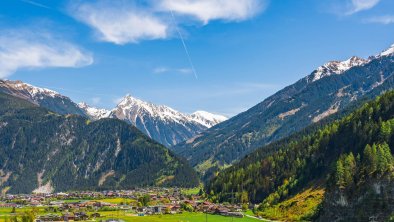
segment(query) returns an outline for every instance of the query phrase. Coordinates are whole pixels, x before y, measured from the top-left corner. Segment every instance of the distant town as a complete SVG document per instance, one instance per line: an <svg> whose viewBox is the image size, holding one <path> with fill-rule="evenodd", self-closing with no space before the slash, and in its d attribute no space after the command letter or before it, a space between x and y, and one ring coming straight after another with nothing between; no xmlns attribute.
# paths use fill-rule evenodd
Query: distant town
<svg viewBox="0 0 394 222"><path fill-rule="evenodd" d="M0 208L5 209L11 209L8 216L5 220L16 221L11 218L23 217L26 210L22 214L20 209L26 209L36 212L34 216L34 221L69 221L106 220L117 221L126 216L133 217L141 217L155 215L174 215L189 212L200 213L230 217L241 218L245 216L244 212L249 206L243 206L236 204L218 204L208 201L203 192L197 189L191 190L185 190L174 188L151 188L147 189L123 190L119 191L83 192L67 192L39 194L24 194L14 195L8 194L1 197L0 202ZM40 213L37 209L41 209Z"/></svg>

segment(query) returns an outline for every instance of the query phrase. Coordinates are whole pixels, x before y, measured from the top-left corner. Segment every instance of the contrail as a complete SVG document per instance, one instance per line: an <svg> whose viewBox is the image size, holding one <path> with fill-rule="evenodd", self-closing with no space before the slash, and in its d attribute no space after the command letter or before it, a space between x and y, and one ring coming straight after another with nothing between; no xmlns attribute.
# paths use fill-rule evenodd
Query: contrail
<svg viewBox="0 0 394 222"><path fill-rule="evenodd" d="M51 8L47 6L30 0L21 0L22 2L33 5L39 7L48 9L52 9Z"/></svg>
<svg viewBox="0 0 394 222"><path fill-rule="evenodd" d="M174 25L177 32L180 38L182 43L189 62L192 70L196 79L198 79L198 76L193 63L190 55L188 49L181 32L180 31L176 24L176 22L174 14L172 10L170 10Z"/></svg>

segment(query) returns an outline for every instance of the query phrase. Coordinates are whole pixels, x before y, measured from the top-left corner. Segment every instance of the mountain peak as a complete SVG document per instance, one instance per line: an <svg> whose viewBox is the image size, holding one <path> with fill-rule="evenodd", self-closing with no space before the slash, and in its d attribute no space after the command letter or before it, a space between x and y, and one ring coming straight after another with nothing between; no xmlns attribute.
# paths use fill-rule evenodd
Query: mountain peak
<svg viewBox="0 0 394 222"><path fill-rule="evenodd" d="M88 116L94 120L96 120L104 118L109 118L111 114L111 111L105 109L101 109L94 107L89 106L87 103L83 102L79 103L78 104L79 108L85 111L85 112Z"/></svg>
<svg viewBox="0 0 394 222"><path fill-rule="evenodd" d="M52 90L44 88L37 87L20 81L0 80L0 92L2 92L19 98L24 99L39 106L44 107L54 112L62 114L76 114L86 116L83 110L80 109L71 99Z"/></svg>
<svg viewBox="0 0 394 222"><path fill-rule="evenodd" d="M129 93L127 94L122 98L120 103L121 103L124 102L122 103L129 101L137 99L135 98L130 94Z"/></svg>
<svg viewBox="0 0 394 222"><path fill-rule="evenodd" d="M392 44L389 48L381 52L379 55L378 55L374 57L379 58L385 56L389 56L394 54L394 44Z"/></svg>
<svg viewBox="0 0 394 222"><path fill-rule="evenodd" d="M63 96L57 92L49 89L37 87L23 82L19 80L14 81L8 80L2 80L0 84L4 87L13 90L23 91L29 94L32 98L37 97L41 97L44 95L52 97L52 98L57 97L65 97Z"/></svg>
<svg viewBox="0 0 394 222"><path fill-rule="evenodd" d="M213 114L203 111L199 111L191 115L185 114L164 105L158 105L138 99L129 94L127 94L116 107L116 108L112 110L108 116L112 118L117 118L130 123L135 126L150 137L167 146L171 146L190 138L215 125L227 119L226 117ZM95 110L87 111L90 115L95 114Z"/></svg>
<svg viewBox="0 0 394 222"><path fill-rule="evenodd" d="M118 106L125 107L123 106L138 105L143 105L141 104L149 105L150 103L143 101L135 97L134 97L130 94L126 94L122 99L118 105Z"/></svg>
<svg viewBox="0 0 394 222"><path fill-rule="evenodd" d="M228 118L224 116L211 113L204 111L196 111L190 115L193 119L195 121L209 128L213 127L215 125L227 120Z"/></svg>
<svg viewBox="0 0 394 222"><path fill-rule="evenodd" d="M318 67L308 78L312 82L316 81L325 77L330 76L334 74L338 75L343 73L353 67L357 66L361 66L369 62L369 60L361 58L356 56L352 56L352 57L344 61L332 61L327 63L322 66Z"/></svg>

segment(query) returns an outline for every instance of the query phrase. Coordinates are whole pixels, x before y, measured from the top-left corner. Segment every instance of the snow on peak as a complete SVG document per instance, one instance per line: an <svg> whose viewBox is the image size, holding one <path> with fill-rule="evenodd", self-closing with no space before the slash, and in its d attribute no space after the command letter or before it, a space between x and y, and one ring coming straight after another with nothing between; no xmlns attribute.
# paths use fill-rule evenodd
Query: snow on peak
<svg viewBox="0 0 394 222"><path fill-rule="evenodd" d="M148 115L152 117L159 118L163 120L172 120L178 122L183 121L187 121L185 115L169 107L162 105L156 105L152 103L143 101L132 96L128 94L123 99L117 106L115 109L119 112L120 110L125 117L132 117L132 122L134 122L137 117L144 115Z"/></svg>
<svg viewBox="0 0 394 222"><path fill-rule="evenodd" d="M213 114L205 111L196 111L190 115L193 119L195 121L209 128L213 127L215 125L227 120L228 118L224 116L220 115Z"/></svg>
<svg viewBox="0 0 394 222"><path fill-rule="evenodd" d="M217 115L203 111L198 111L190 115L182 113L167 106L162 105L158 105L138 99L128 94L126 95L112 112L112 116L114 116L120 119L128 121L135 124L139 121L146 121L152 118L165 123L174 123L184 125L191 124L195 124L200 125L204 127L209 128L223 121L227 120L227 118L223 116Z"/></svg>
<svg viewBox="0 0 394 222"><path fill-rule="evenodd" d="M369 62L369 60L368 60L354 56L344 61L333 61L329 62L318 68L311 74L312 80L312 82L316 81L325 77L330 76L335 74L339 75L343 73L353 67L357 66L361 66Z"/></svg>
<svg viewBox="0 0 394 222"><path fill-rule="evenodd" d="M150 104L134 97L129 94L127 94L121 101L118 105L118 107L128 107L137 106L148 105Z"/></svg>
<svg viewBox="0 0 394 222"><path fill-rule="evenodd" d="M92 107L85 103L79 103L78 106L86 112L92 119L97 120L103 118L117 118L131 123L137 126L137 122L154 121L160 121L164 123L174 123L182 125L186 125L190 124L195 125L199 125L204 128L209 128L228 119L227 117L203 111L197 111L189 115L182 113L164 105L158 105L144 101L127 94L112 111Z"/></svg>
<svg viewBox="0 0 394 222"><path fill-rule="evenodd" d="M85 111L85 112L88 116L94 120L96 120L104 118L109 118L111 113L111 111L105 109L101 109L89 106L87 103L83 102L79 103L78 104L79 108L80 108Z"/></svg>
<svg viewBox="0 0 394 222"><path fill-rule="evenodd" d="M394 55L394 44L392 44L389 48L380 53L380 54L374 57L379 58L385 56L389 56Z"/></svg>
<svg viewBox="0 0 394 222"><path fill-rule="evenodd" d="M4 80L2 82L4 86L11 90L15 90L28 93L31 98L35 99L33 100L42 99L44 95L47 96L54 98L57 97L63 97L61 98L65 97L63 96L57 92L49 89L37 87L20 81L16 81Z"/></svg>

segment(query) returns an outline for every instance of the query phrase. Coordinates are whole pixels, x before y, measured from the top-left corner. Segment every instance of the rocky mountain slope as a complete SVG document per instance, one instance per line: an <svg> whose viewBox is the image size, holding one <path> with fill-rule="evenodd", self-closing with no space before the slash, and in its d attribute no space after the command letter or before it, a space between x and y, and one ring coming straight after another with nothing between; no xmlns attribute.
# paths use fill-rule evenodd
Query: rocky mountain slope
<svg viewBox="0 0 394 222"><path fill-rule="evenodd" d="M82 116L86 116L85 112L79 108L80 107L69 98L58 93L52 90L36 87L26 83L20 81L0 80L0 92L8 94L13 96L18 97L40 106L60 114L77 114Z"/></svg>
<svg viewBox="0 0 394 222"><path fill-rule="evenodd" d="M372 221L388 221L394 214L394 90L384 94L373 101L363 105L359 109L340 119L320 127L299 132L289 137L260 148L232 166L219 173L209 184L206 189L213 199L220 201L230 201L234 197L239 202L246 202L259 203L256 213L263 217L283 221Z"/></svg>
<svg viewBox="0 0 394 222"><path fill-rule="evenodd" d="M158 105L140 100L129 95L127 95L122 100L114 109L110 111L87 106L86 104L80 104L80 106L92 119L111 118L116 118L127 122L135 126L140 130L151 138L159 142L164 145L169 147L178 143L186 140L227 119L227 118L219 115L215 115L204 111L200 111L196 112L191 115L184 114L164 105Z"/></svg>
<svg viewBox="0 0 394 222"><path fill-rule="evenodd" d="M198 179L196 174L190 166L166 148L150 139L133 126L117 119L105 119L91 122L88 118L77 115L62 115L51 112L34 104L16 97L0 93L0 164L0 188L3 192L18 193L29 193L33 191L55 191L111 189L124 189L139 186L169 186L192 187L198 185Z"/></svg>
<svg viewBox="0 0 394 222"><path fill-rule="evenodd" d="M343 111L351 104L363 97L379 94L383 91L394 87L393 79L394 67L394 45L378 55L365 59L354 57L342 62L330 62L314 70L311 74L291 85L281 90L245 112L215 126L191 139L173 147L175 152L185 157L201 172L214 171L218 167L230 164L263 145L278 140L336 113Z"/></svg>

